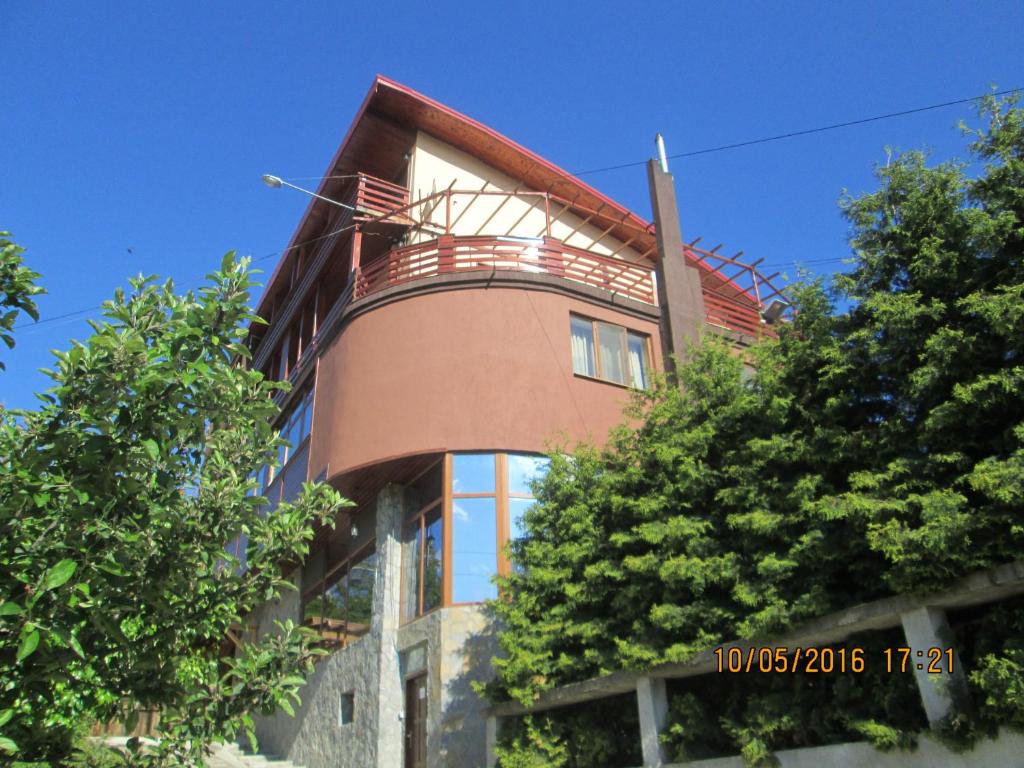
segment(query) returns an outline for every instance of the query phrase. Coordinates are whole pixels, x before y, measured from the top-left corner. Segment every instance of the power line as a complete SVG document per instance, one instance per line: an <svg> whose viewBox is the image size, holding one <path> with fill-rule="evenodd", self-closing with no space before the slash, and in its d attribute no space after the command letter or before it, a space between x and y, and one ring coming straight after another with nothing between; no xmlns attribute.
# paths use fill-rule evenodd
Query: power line
<svg viewBox="0 0 1024 768"><path fill-rule="evenodd" d="M99 305L72 311L64 314L14 326L13 330L30 331L38 326L76 317L101 310L103 305ZM275 257L280 256L289 251L341 233L355 226L353 223L337 230L288 247L281 251L277 251L253 258L249 263L254 264ZM204 278L202 277L192 277L178 284L181 287L193 285Z"/></svg>
<svg viewBox="0 0 1024 768"><path fill-rule="evenodd" d="M668 159L679 159L760 144L874 122L973 102L986 96L1002 96L1019 92L1024 88L1014 88L987 94L910 109L813 128L799 130L777 135L669 155ZM579 176L645 165L647 160L575 172L574 176Z"/></svg>
<svg viewBox="0 0 1024 768"><path fill-rule="evenodd" d="M1020 92L1024 89L1019 87L1001 91L880 115L766 137L669 155L668 159L679 159L760 144L848 127L974 102L986 96L1002 96ZM95 306L16 326L13 330L23 330L97 311L103 307ZM283 255L287 251L342 232L351 227L345 227L340 230L323 235L287 248L283 251L275 252L253 259L251 263L256 263L277 256ZM633 162L576 172L572 175L579 176L645 165L647 160ZM329 178L349 178L353 175L344 176L292 177L291 181L312 180L321 180ZM840 261L844 259L821 259L794 263L820 263ZM195 278L181 285L185 285L202 278Z"/></svg>

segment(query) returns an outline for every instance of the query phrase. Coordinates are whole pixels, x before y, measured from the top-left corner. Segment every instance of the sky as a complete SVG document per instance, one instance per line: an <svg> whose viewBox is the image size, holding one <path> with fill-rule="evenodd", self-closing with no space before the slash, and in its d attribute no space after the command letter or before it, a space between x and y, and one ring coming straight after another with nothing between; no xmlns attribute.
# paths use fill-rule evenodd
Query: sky
<svg viewBox="0 0 1024 768"><path fill-rule="evenodd" d="M15 350L0 349L0 402L11 408L32 407L50 381L40 372L71 339L85 337L102 301L139 272L174 278L183 288L196 287L228 249L255 256L268 276L308 203L300 192L263 186L260 176L267 172L313 186L324 172L376 73L384 74L482 122L573 173L644 160L653 154L653 134L662 132L670 155L946 102L1024 85L1024 4L1020 0L839 2L571 2L371 3L317 2L117 3L97 2L4 3L0 8L0 230L10 230L48 293L38 301L42 322L20 321ZM836 204L844 190L855 196L877 188L871 169L885 160L885 148L929 150L936 162L965 153L957 122L975 116L968 104L836 130L672 161L684 237L764 260L763 267L795 277L797 263L820 274L843 268L849 230ZM645 218L651 217L645 168L638 166L581 177Z"/></svg>

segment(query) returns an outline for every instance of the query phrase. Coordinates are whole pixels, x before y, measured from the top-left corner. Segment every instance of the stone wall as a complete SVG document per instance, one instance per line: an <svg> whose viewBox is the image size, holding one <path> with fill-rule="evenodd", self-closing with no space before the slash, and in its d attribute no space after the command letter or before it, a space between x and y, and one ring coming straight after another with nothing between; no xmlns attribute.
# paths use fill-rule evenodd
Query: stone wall
<svg viewBox="0 0 1024 768"><path fill-rule="evenodd" d="M320 660L303 691L294 719L283 713L255 719L260 751L309 768L397 768L402 765L404 745L404 699L406 679L427 674L427 742L428 768L464 768L485 763L485 703L472 688L473 681L487 682L493 675L490 660L497 650L496 637L483 610L475 605L440 609L401 626L399 606L401 570L400 526L407 500L403 488L391 485L380 492L377 505L377 570L372 624L368 635ZM252 616L260 634L273 631L275 620L301 621L299 591L290 591ZM351 724L341 725L341 697L348 692L354 694L354 718ZM302 583L301 568L289 575L295 585Z"/></svg>

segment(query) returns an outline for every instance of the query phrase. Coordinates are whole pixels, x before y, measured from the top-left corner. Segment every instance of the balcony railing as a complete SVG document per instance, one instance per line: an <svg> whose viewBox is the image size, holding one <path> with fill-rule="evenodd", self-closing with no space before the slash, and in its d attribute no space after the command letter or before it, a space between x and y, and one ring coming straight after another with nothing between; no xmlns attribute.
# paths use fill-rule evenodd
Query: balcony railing
<svg viewBox="0 0 1024 768"><path fill-rule="evenodd" d="M443 275L476 272L513 271L551 275L595 287L652 305L656 303L652 269L568 246L562 242L545 238L479 237L475 236L443 236L435 240L393 249L382 257L364 265L356 279L354 298L358 299L389 287L421 279Z"/></svg>
<svg viewBox="0 0 1024 768"><path fill-rule="evenodd" d="M598 288L651 305L657 304L653 272L651 268L566 245L562 242L545 238L535 239L443 236L435 240L393 249L382 257L364 265L355 278L353 298L359 299L390 287L442 275L500 271L515 271L550 275ZM763 323L758 306L733 285L719 281L717 285L706 284L702 287L708 324L756 337L773 334Z"/></svg>
<svg viewBox="0 0 1024 768"><path fill-rule="evenodd" d="M402 186L381 180L363 173L357 175L357 182L349 193L351 200L343 201L354 205L360 214L367 214L374 218L380 216L392 214L396 211L407 208L409 204L409 190Z"/></svg>

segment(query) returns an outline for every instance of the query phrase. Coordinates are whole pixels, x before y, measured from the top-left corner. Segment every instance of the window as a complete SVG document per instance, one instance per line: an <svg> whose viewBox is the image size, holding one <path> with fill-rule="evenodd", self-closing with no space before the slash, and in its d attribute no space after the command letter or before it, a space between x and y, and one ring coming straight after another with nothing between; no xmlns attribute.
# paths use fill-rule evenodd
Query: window
<svg viewBox="0 0 1024 768"><path fill-rule="evenodd" d="M534 503L531 484L547 472L548 458L521 454L494 454L456 454L452 456L451 533L451 602L456 603L479 602L497 597L497 589L491 578L496 573L508 573L509 565L502 548L506 541L523 537L523 515Z"/></svg>
<svg viewBox="0 0 1024 768"><path fill-rule="evenodd" d="M401 609L403 620L411 620L441 605L443 598L443 568L444 546L442 512L443 482L443 463L438 461L410 486L408 491L412 509L416 510L407 520L403 528Z"/></svg>
<svg viewBox="0 0 1024 768"><path fill-rule="evenodd" d="M641 389L648 387L649 369L649 337L614 324L571 315L570 320L572 360L574 373Z"/></svg>
<svg viewBox="0 0 1024 768"><path fill-rule="evenodd" d="M315 629L328 646L343 647L366 634L370 629L377 564L377 555L371 543L348 559L327 565L326 577L315 583L303 596L303 623Z"/></svg>
<svg viewBox="0 0 1024 768"><path fill-rule="evenodd" d="M531 484L547 472L548 458L533 455L498 453L458 453L449 455L409 487L410 508L415 510L407 519L403 532L402 621L409 621L441 605L476 603L498 596L492 578L497 573L507 574L511 568L503 547L509 540L523 537L523 516L534 503Z"/></svg>
<svg viewBox="0 0 1024 768"><path fill-rule="evenodd" d="M278 467L267 465L260 474L264 487L264 494L268 500L268 511L272 511L282 501L291 501L301 493L302 484L307 480L309 447L313 405L313 390L310 385L297 397L292 406L280 422L280 435L289 443L278 447Z"/></svg>
<svg viewBox="0 0 1024 768"><path fill-rule="evenodd" d="M344 726L354 723L354 692L346 692L341 694L339 712L339 724Z"/></svg>

